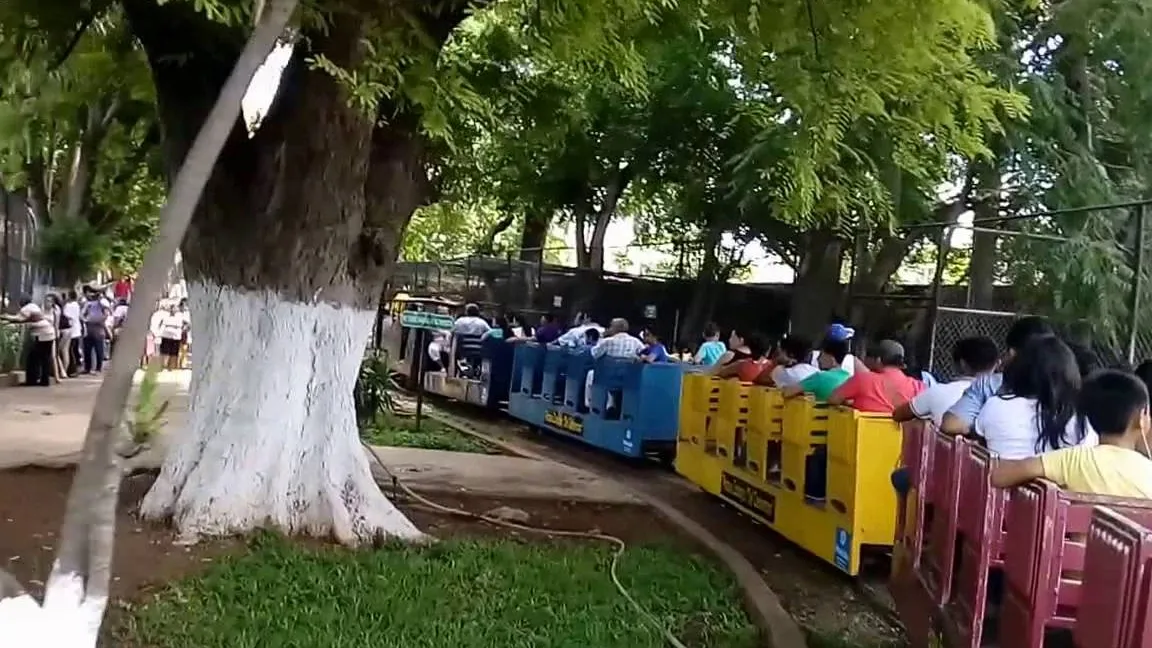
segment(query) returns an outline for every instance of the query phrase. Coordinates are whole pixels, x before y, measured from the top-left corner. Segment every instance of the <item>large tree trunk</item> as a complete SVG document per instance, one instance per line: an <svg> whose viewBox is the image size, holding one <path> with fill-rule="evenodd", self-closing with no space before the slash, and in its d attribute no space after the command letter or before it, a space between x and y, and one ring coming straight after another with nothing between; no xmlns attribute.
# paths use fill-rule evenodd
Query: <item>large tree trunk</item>
<svg viewBox="0 0 1152 648"><path fill-rule="evenodd" d="M338 15L324 33L304 33L287 68L278 97L252 139L240 119L183 245L183 256L198 354L192 382L190 426L177 439L141 509L147 517L172 518L182 534L231 534L269 525L291 533L332 534L345 543L368 541L383 535L417 539L422 534L386 499L372 479L368 458L359 444L351 394L375 318L375 302L394 265L405 225L429 192L418 116L385 104L378 115L366 115L350 105L346 91L332 77L305 64L310 55L322 53L337 65L353 69L365 54L361 38L367 23L353 15ZM215 57L227 33L210 24L180 2L158 6L145 0L128 2L130 19L151 60L170 156L179 157L182 133L199 117L195 92L215 74L214 58L206 53L198 66L175 60L170 49L215 41ZM422 16L441 43L448 34L452 17Z"/></svg>
<svg viewBox="0 0 1152 648"><path fill-rule="evenodd" d="M805 234L806 243L792 289L790 309L790 330L801 335L818 337L825 329L840 303L842 294L840 281L841 269L846 242L838 237L833 230L823 229Z"/></svg>
<svg viewBox="0 0 1152 648"><path fill-rule="evenodd" d="M67 501L55 562L45 584L43 604L38 604L7 572L0 568L0 633L6 646L55 646L73 648L90 648L96 645L109 595L118 492L122 476L115 448L138 359L130 347L120 347L113 355L109 375L101 384ZM144 303L159 298L167 264L176 252L234 122L241 111L240 104L251 79L288 24L298 0L272 1L267 12L257 12L257 25L181 167L160 217L160 232L147 254L138 289ZM127 339L142 340L148 327L149 311L135 310L129 314L125 328Z"/></svg>
<svg viewBox="0 0 1152 648"><path fill-rule="evenodd" d="M989 232L974 232L973 236L969 269L969 288L967 298L967 307L994 311L994 288L998 242L997 234ZM979 163L977 177L980 187L981 199L973 205L975 221L980 228L997 229L998 225L993 220L1000 214L1001 190L1002 183L998 165L987 163Z"/></svg>

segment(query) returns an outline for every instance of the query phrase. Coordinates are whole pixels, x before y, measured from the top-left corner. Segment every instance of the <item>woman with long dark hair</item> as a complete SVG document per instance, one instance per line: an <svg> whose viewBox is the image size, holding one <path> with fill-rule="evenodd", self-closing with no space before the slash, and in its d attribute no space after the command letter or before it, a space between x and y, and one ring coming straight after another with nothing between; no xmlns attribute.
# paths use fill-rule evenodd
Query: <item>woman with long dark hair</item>
<svg viewBox="0 0 1152 648"><path fill-rule="evenodd" d="M1006 459L1022 459L1060 448L1083 444L1095 445L1099 440L1085 420L1077 415L1076 404L1082 378L1075 355L1068 345L1055 336L1042 336L1029 341L1004 371L1002 386L998 394L986 402L976 420L975 432L986 440L989 450Z"/></svg>

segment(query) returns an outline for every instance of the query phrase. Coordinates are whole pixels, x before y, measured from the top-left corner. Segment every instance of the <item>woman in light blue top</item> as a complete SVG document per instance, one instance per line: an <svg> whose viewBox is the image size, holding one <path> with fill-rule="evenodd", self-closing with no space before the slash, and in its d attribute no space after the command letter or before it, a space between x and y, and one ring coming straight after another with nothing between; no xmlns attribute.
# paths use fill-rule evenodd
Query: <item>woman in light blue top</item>
<svg viewBox="0 0 1152 648"><path fill-rule="evenodd" d="M711 366L717 363L727 352L727 348L725 344L719 340L720 336L720 332L718 326L714 323L708 323L705 328L703 336L705 340L699 348L694 358L695 363L706 366Z"/></svg>

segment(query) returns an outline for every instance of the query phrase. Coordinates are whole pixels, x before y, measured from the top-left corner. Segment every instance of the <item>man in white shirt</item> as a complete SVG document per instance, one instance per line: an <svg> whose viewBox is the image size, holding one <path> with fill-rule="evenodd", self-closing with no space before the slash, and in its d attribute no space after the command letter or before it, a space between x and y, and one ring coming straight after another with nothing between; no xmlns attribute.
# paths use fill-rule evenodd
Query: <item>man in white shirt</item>
<svg viewBox="0 0 1152 648"><path fill-rule="evenodd" d="M560 346L571 347L577 347L583 345L586 339L587 331L594 329L601 335L602 340L606 330L599 325L591 318L579 314L573 327L561 335L554 343Z"/></svg>
<svg viewBox="0 0 1152 648"><path fill-rule="evenodd" d="M973 337L963 339L956 343L952 352L953 361L961 375L949 383L936 383L926 389L909 401L897 407L893 412L894 421L902 422L918 419L931 420L938 428L946 412L959 401L964 392L976 377L993 372L998 364L999 352L994 341L986 337Z"/></svg>
<svg viewBox="0 0 1152 648"><path fill-rule="evenodd" d="M167 309L158 322L159 351L164 361L165 370L175 370L179 368L178 360L182 341L187 325L187 319L177 311L176 305L172 304Z"/></svg>
<svg viewBox="0 0 1152 648"><path fill-rule="evenodd" d="M53 345L56 338L56 330L51 318L45 316L43 310L29 298L25 297L20 300L21 307L18 314L2 316L5 321L26 325L32 338L32 345L28 353L25 368L25 386L49 386L54 364Z"/></svg>
<svg viewBox="0 0 1152 648"><path fill-rule="evenodd" d="M81 308L75 291L69 291L66 302L63 307L63 314L70 321L70 327L66 334L66 339L60 342L68 345L67 353L68 357L67 372L68 376L74 376L79 369L81 362L81 339L83 335L83 323L81 319Z"/></svg>
<svg viewBox="0 0 1152 648"><path fill-rule="evenodd" d="M796 335L788 335L780 342L774 359L777 365L773 370L771 376L774 385L778 388L793 386L819 371L817 367L805 362L812 348L811 344L808 340Z"/></svg>
<svg viewBox="0 0 1152 648"><path fill-rule="evenodd" d="M480 311L479 306L473 303L466 304L464 315L456 319L452 331L452 335L466 335L481 336L491 329L489 323L480 316Z"/></svg>
<svg viewBox="0 0 1152 648"><path fill-rule="evenodd" d="M639 359L639 353L645 348L644 342L629 333L629 322L623 318L614 318L603 336L591 350L593 358L609 357ZM587 374L585 386L585 406L591 408L591 389L595 372L591 370ZM614 400L609 393L606 407L613 408Z"/></svg>

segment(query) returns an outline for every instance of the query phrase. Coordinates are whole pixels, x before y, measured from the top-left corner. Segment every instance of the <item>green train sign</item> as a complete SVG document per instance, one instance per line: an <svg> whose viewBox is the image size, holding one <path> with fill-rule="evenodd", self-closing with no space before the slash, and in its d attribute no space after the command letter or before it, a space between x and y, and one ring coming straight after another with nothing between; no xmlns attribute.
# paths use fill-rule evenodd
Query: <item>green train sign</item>
<svg viewBox="0 0 1152 648"><path fill-rule="evenodd" d="M437 330L451 330L454 324L454 318L449 315L420 311L402 311L400 317L400 323L402 327L418 329Z"/></svg>

